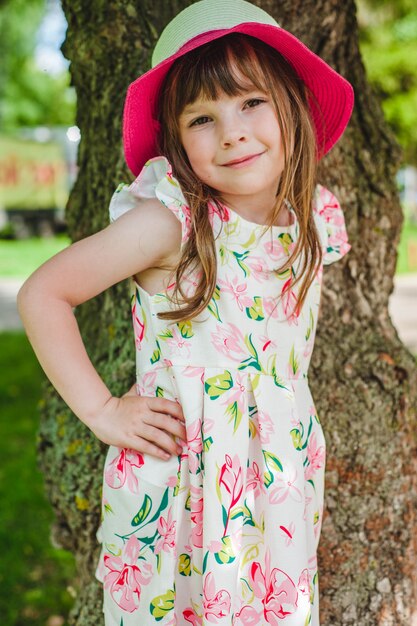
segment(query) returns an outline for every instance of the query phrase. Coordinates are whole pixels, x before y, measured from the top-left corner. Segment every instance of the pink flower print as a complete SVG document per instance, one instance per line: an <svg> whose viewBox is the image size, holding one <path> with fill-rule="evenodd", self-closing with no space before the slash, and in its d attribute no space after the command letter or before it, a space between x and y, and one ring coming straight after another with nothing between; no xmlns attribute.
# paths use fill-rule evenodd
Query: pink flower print
<svg viewBox="0 0 417 626"><path fill-rule="evenodd" d="M235 378L235 384L229 392L225 394L226 398L222 404L230 405L236 402L238 408L242 413L245 409L246 405L246 396L245 392L246 390L247 380L246 376L240 373L236 373Z"/></svg>
<svg viewBox="0 0 417 626"><path fill-rule="evenodd" d="M279 239L275 239L264 244L264 248L269 257L275 262L282 262L288 258L287 254L284 247Z"/></svg>
<svg viewBox="0 0 417 626"><path fill-rule="evenodd" d="M273 318L277 318L278 314L278 301L276 298L268 297L264 297L263 300L263 305L265 313L266 316L269 317Z"/></svg>
<svg viewBox="0 0 417 626"><path fill-rule="evenodd" d="M202 492L202 488L198 488L191 485L190 490L190 503L192 527L190 541L193 547L198 548L202 548L203 544L203 516L204 504Z"/></svg>
<svg viewBox="0 0 417 626"><path fill-rule="evenodd" d="M294 324L297 325L298 323L298 317L300 312L298 309L298 305L296 293L291 289L292 283L292 278L289 278L284 284L282 288L281 295L281 305L285 316L287 320L290 325Z"/></svg>
<svg viewBox="0 0 417 626"><path fill-rule="evenodd" d="M295 526L294 522L291 522L288 527L282 525L278 526L281 531L281 533L284 538L286 547L289 547L293 542L294 535L295 531Z"/></svg>
<svg viewBox="0 0 417 626"><path fill-rule="evenodd" d="M242 528L238 528L237 530L227 537L231 540L230 541L234 554L238 554L240 552L242 545L242 532L243 534ZM208 551L212 553L220 552L224 547L224 542L217 540L212 540L208 546Z"/></svg>
<svg viewBox="0 0 417 626"><path fill-rule="evenodd" d="M211 336L215 349L220 353L237 361L241 361L246 356L247 350L245 346L244 336L235 324L227 323L229 324L216 325L217 333L212 332Z"/></svg>
<svg viewBox="0 0 417 626"><path fill-rule="evenodd" d="M137 389L138 395L145 396L154 396L156 387L157 373L156 371L148 371L142 375L137 384Z"/></svg>
<svg viewBox="0 0 417 626"><path fill-rule="evenodd" d="M297 472L295 469L289 470L284 470L284 471L276 475L276 485L270 494L270 504L277 504L285 501L289 497L296 502L302 502L303 498L300 489L296 486L297 478Z"/></svg>
<svg viewBox="0 0 417 626"><path fill-rule="evenodd" d="M201 381L202 382L203 382L204 374L204 368L199 367L187 366L182 369L182 374L187 377L199 377Z"/></svg>
<svg viewBox="0 0 417 626"><path fill-rule="evenodd" d="M228 509L227 512L227 519L224 530L224 537L227 533L231 509L238 503L241 497L243 489L242 469L238 455L236 455L232 458L226 454L225 457L226 462L221 467L219 478L219 485L223 490L224 499L223 500L223 506Z"/></svg>
<svg viewBox="0 0 417 626"><path fill-rule="evenodd" d="M135 339L135 344L137 349L140 350L142 342L144 337L145 329L145 321L140 319L138 313L138 309L142 310L137 298L138 297L134 297L132 309L132 317Z"/></svg>
<svg viewBox="0 0 417 626"><path fill-rule="evenodd" d="M268 444L270 441L270 436L274 434L275 430L274 429L274 423L272 419L269 414L263 411L258 411L257 415L258 419L258 424L260 439L262 444Z"/></svg>
<svg viewBox="0 0 417 626"><path fill-rule="evenodd" d="M307 448L307 456L309 463L305 470L305 479L308 480L312 478L318 470L324 466L325 458L325 446L317 446L317 440L316 433L314 433L310 436Z"/></svg>
<svg viewBox="0 0 417 626"><path fill-rule="evenodd" d="M197 615L193 607L189 607L183 611L183 616L185 620L194 626L202 626L202 616Z"/></svg>
<svg viewBox="0 0 417 626"><path fill-rule="evenodd" d="M251 276L256 280L260 282L266 281L270 279L271 273L268 267L263 258L255 255L250 254L245 261L246 265L250 268L251 272Z"/></svg>
<svg viewBox="0 0 417 626"><path fill-rule="evenodd" d="M188 445L189 463L189 467L190 471L194 474L198 472L199 466L199 460L198 455L200 455L202 451L203 447L201 432L201 427L202 423L200 419L197 419L189 425L187 425L187 439Z"/></svg>
<svg viewBox="0 0 417 626"><path fill-rule="evenodd" d="M126 483L129 491L133 493L139 493L139 484L133 468L138 468L138 469L144 465L144 458L141 454L133 450L122 448L124 449L119 449L119 455L112 460L105 472L105 481L112 489L120 489Z"/></svg>
<svg viewBox="0 0 417 626"><path fill-rule="evenodd" d="M264 483L262 474L257 463L253 461L252 467L249 467L247 471L247 490L253 490L255 499L262 493L266 493L266 489Z"/></svg>
<svg viewBox="0 0 417 626"><path fill-rule="evenodd" d="M217 620L230 614L231 604L231 597L229 593L226 589L222 589L216 592L215 585L215 580L213 575L210 571L206 576L204 580L203 591L204 597L203 601L204 615L207 620L212 623L217 623Z"/></svg>
<svg viewBox="0 0 417 626"><path fill-rule="evenodd" d="M171 328L172 337L166 337L166 342L170 349L172 354L183 356L186 360L191 354L190 348L191 342L184 339L176 326Z"/></svg>
<svg viewBox="0 0 417 626"><path fill-rule="evenodd" d="M215 214L220 217L223 222L230 222L230 211L225 205L221 204L220 208L213 202L208 202L208 211L209 219L212 226Z"/></svg>
<svg viewBox="0 0 417 626"><path fill-rule="evenodd" d="M158 521L157 528L158 531L161 536L159 540L155 543L155 554L159 554L163 550L167 552L172 551L175 547L175 532L176 522L172 520L172 507L169 508L167 520L161 516Z"/></svg>
<svg viewBox="0 0 417 626"><path fill-rule="evenodd" d="M328 240L328 245L335 249L339 250L340 253L343 257L350 249L350 245L348 242L348 238L346 230L341 228L334 231L329 235Z"/></svg>
<svg viewBox="0 0 417 626"><path fill-rule="evenodd" d="M226 281L219 279L218 283L223 293L227 293L232 295L239 309L243 311L245 307L250 307L252 303L252 299L246 295L247 287L247 282L238 283L238 277L234 276L231 282L227 277Z"/></svg>
<svg viewBox="0 0 417 626"><path fill-rule="evenodd" d="M276 342L272 341L269 337L261 335L260 334L259 339L262 345L262 352L265 353L272 352L270 351L276 352L277 346Z"/></svg>
<svg viewBox="0 0 417 626"><path fill-rule="evenodd" d="M282 570L275 568L270 572L270 555L268 550L265 560L265 575L258 561L251 565L250 578L255 596L263 601L264 609L264 617L267 623L273 626L279 626L279 621L294 613L298 605L298 592L292 579Z"/></svg>
<svg viewBox="0 0 417 626"><path fill-rule="evenodd" d="M306 343L304 348L303 355L306 358L308 358L312 353L314 346L314 336L310 336L310 337Z"/></svg>
<svg viewBox="0 0 417 626"><path fill-rule="evenodd" d="M299 578L298 585L298 590L299 590L301 594L309 596L310 592L310 578L309 573L307 569L304 569L301 574Z"/></svg>
<svg viewBox="0 0 417 626"><path fill-rule="evenodd" d="M234 626L256 626L261 624L262 615L262 611L259 613L252 607L248 605L244 605L239 611L235 613L235 621L233 622Z"/></svg>
<svg viewBox="0 0 417 626"><path fill-rule="evenodd" d="M219 478L219 485L224 487L230 496L231 507L237 504L243 491L242 470L239 457L236 455L232 458L226 453L225 458L226 462L222 465Z"/></svg>
<svg viewBox="0 0 417 626"><path fill-rule="evenodd" d="M104 578L104 588L108 590L116 604L123 610L127 612L132 613L140 607L141 586L149 584L153 574L151 564L143 561L138 564L138 558L140 550L140 544L136 536L132 535L123 548L122 556L114 556L110 554L104 554L104 562L105 566L109 571Z"/></svg>

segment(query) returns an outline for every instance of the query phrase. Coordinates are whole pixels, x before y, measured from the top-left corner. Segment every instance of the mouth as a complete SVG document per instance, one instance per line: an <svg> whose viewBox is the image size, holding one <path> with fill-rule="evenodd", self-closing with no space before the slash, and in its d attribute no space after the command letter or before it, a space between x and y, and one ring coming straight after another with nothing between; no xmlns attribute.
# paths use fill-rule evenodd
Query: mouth
<svg viewBox="0 0 417 626"><path fill-rule="evenodd" d="M262 157L263 152L258 153L241 157L222 164L223 167L227 167L236 168L244 167L251 164L257 160L261 155Z"/></svg>

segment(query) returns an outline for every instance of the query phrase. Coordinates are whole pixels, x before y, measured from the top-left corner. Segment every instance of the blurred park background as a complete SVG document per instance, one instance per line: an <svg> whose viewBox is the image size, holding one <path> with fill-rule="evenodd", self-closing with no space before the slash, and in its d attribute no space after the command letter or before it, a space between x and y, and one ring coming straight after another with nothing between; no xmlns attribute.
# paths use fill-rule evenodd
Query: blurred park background
<svg viewBox="0 0 417 626"><path fill-rule="evenodd" d="M3 626L64 626L76 585L73 555L53 546L49 539L52 511L44 496L42 478L36 462L37 406L40 400L43 375L15 316L14 297L19 285L42 262L69 244L65 229L65 205L76 176L76 157L80 134L76 124L76 94L71 86L68 64L59 49L65 39L66 22L59 0L0 0L0 365L0 405L2 418L0 424L0 492L1 496L0 521L1 561L0 570L0 621ZM410 293L417 289L417 8L415 0L357 0L361 38L361 49L370 82L380 97L386 118L403 150L403 163L398 175L398 187L404 211L404 222L397 264L398 285ZM417 328L417 313L408 299L400 308L409 307ZM410 339L409 347L417 353L417 347Z"/></svg>

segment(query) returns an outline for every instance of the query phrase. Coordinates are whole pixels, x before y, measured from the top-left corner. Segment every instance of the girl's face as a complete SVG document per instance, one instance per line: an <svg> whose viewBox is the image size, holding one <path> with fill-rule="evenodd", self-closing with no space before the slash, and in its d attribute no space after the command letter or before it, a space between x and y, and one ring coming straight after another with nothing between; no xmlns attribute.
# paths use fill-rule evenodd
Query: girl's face
<svg viewBox="0 0 417 626"><path fill-rule="evenodd" d="M209 100L201 97L184 108L179 120L180 139L193 170L201 181L218 192L223 202L231 208L250 220L263 224L267 222L275 201L279 181L284 165L284 155L279 124L272 100L267 94L252 85L248 85L247 90L232 97L221 92L216 100Z"/></svg>

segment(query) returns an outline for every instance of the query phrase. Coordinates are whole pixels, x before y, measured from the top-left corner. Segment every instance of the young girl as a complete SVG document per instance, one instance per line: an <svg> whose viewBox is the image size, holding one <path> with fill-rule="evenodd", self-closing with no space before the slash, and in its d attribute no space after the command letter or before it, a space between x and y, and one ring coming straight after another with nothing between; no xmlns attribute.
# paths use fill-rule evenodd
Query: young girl
<svg viewBox="0 0 417 626"><path fill-rule="evenodd" d="M100 534L102 553L96 574L104 585L104 610L106 626L185 625L319 625L316 548L322 519L325 441L308 385L307 375L319 308L322 265L338 260L349 250L342 212L333 194L316 183L317 162L343 134L353 107L352 86L259 8L243 0L203 0L188 7L167 26L155 49L152 69L129 86L124 115L124 146L128 165L137 178L130 186L120 186L110 203L111 225L103 231L72 246L42 266L21 289L18 302L31 342L49 378L70 407L98 438L110 445L104 468L103 516ZM71 309L130 275L134 277L133 321L137 359L137 388L120 398L113 397L89 361Z"/></svg>

